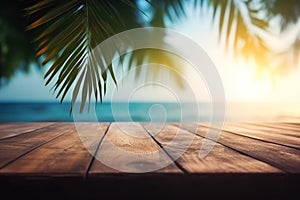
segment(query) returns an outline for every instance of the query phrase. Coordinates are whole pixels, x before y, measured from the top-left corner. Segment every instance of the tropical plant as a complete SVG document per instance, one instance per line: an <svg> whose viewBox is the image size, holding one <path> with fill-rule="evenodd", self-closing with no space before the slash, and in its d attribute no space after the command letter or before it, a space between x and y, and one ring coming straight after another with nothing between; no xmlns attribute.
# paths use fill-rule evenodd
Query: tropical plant
<svg viewBox="0 0 300 200"><path fill-rule="evenodd" d="M89 102L94 94L95 99L101 101L106 92L106 85L109 74L116 84L116 80L112 64L108 61L101 59L93 59L93 64L90 62L93 49L104 40L122 31L129 29L144 26L137 16L137 12L141 12L146 16L139 8L136 1L125 0L121 1L84 1L80 0L58 1L43 0L26 9L29 15L45 13L27 27L29 30L42 27L41 33L36 39L38 44L37 51L37 56L44 56L42 63L44 65L50 62L53 63L44 76L47 80L46 85L55 79L54 91L57 91L57 96L63 101L70 88L74 86L72 97L72 104L74 104L77 98L79 92L81 92L81 112L88 98ZM177 13L182 12L181 1L159 1L150 4L155 10L154 17L148 22L152 26L164 27L163 15L169 12L167 9L171 3L175 9ZM131 54L130 64L135 61L140 64L146 59L155 60L159 54L152 49L146 49L144 50L138 50ZM166 53L162 62L175 65Z"/></svg>
<svg viewBox="0 0 300 200"><path fill-rule="evenodd" d="M212 17L218 29L220 43L224 43L227 50L232 52L237 56L255 60L260 68L267 70L271 73L280 74L284 72L289 65L285 64L290 61L290 55L293 56L294 65L298 65L300 46L300 28L295 36L294 41L285 49L281 51L275 50L268 44L265 35L274 34L276 30L270 22L275 22L280 28L280 33L288 29L290 24L295 24L299 21L300 9L300 2L296 0L272 0L268 1L258 0L196 0L192 1L176 0L100 0L70 0L66 1L52 0L31 0L26 3L26 19L32 22L27 27L26 35L34 31L39 34L33 38L36 45L36 56L42 59L42 65L52 64L44 76L48 83L54 83L53 89L56 93L56 97L63 101L67 93L73 90L72 97L73 104L80 92L82 105L94 95L95 99L101 101L106 92L106 83L108 78L112 78L116 84L114 65L107 65L106 61L98 60L92 68L88 63L93 48L112 35L128 29L146 26L167 27L164 19L168 18L174 22L185 17L186 4L193 3L200 13L203 9L211 9ZM130 53L129 66L138 65L149 59L157 61L162 53L151 49L145 49ZM1 69L0 77L6 77L4 72L9 64L3 62L5 57L3 53L4 43L1 37ZM177 68L181 68L173 60L172 56L166 54L160 61ZM24 61L32 57L26 55Z"/></svg>
<svg viewBox="0 0 300 200"><path fill-rule="evenodd" d="M219 40L224 39L226 48L232 48L231 49L236 57L241 56L247 59L253 59L259 67L258 70L263 70L275 77L288 71L289 66L298 66L300 49L300 30L299 25L300 6L300 2L296 0L272 0L268 1L260 0L210 0L208 5L213 8L213 19L218 25ZM297 31L293 39L294 41L284 49L277 49L272 46L272 42L268 42L270 36L275 36L279 37L284 31L288 31L293 26ZM298 29L294 27L298 25Z"/></svg>
<svg viewBox="0 0 300 200"><path fill-rule="evenodd" d="M28 2L8 1L4 5L0 7L0 85L3 84L13 77L17 69L27 72L29 69L30 63L38 63L38 59L35 55L35 49L32 43L32 39L36 36L35 31L25 32L24 30L27 25L26 20L24 17L24 7L29 6Z"/></svg>

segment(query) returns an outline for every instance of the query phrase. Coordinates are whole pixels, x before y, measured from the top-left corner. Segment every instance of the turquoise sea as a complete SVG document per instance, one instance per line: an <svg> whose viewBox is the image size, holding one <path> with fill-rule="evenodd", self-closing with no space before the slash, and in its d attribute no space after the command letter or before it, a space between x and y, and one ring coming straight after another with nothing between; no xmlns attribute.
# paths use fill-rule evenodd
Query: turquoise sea
<svg viewBox="0 0 300 200"><path fill-rule="evenodd" d="M55 121L68 122L77 121L122 122L131 122L129 121L141 122L207 122L211 120L212 110L212 106L208 103L202 103L198 104L192 103L182 103L140 102L126 102L110 103L108 102L98 103L87 112L87 111L82 114L75 112L76 114L70 112L70 103L36 102L0 102L0 122L32 122ZM285 108L288 106L276 106L269 104L234 104L229 106L227 105L225 109L225 121L255 121L272 122L276 121L299 122L300 120L300 115L295 106L291 106L292 110L282 110L278 108ZM216 120L223 120L220 114Z"/></svg>
<svg viewBox="0 0 300 200"><path fill-rule="evenodd" d="M98 103L91 112L96 114L97 121L101 122L128 121L147 121L145 122L154 121L179 122L180 121L198 121L200 120L205 121L209 120L209 113L208 106L203 104L203 108L199 109L201 112L195 110L195 105L191 104L165 103L147 103L143 102L125 103L109 103L106 102L102 103ZM74 121L74 115L70 111L70 103L61 103L39 102L16 102L10 103L0 103L0 122L31 122L54 121L63 121L70 122ZM82 117L82 121L88 121L87 113ZM78 119L81 114L76 114Z"/></svg>

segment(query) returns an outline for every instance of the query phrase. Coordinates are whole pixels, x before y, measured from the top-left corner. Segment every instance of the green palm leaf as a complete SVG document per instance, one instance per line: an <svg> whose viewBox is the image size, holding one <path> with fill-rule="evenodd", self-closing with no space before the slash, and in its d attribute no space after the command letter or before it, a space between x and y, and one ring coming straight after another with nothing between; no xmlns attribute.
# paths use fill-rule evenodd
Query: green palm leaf
<svg viewBox="0 0 300 200"><path fill-rule="evenodd" d="M46 84L54 82L53 91L56 92L56 97L63 101L70 90L72 90L72 106L80 95L81 101L80 111L83 112L85 103L91 101L93 95L96 100L102 101L103 97L106 93L106 84L109 75L115 83L117 83L113 68L109 61L93 58L92 53L93 48L109 37L123 30L140 26L136 17L136 11L145 14L138 9L134 1L127 0L119 1L114 1L108 0L98 1L88 0L84 1L80 0L59 1L51 0L44 0L26 9L29 15L40 14L39 18L28 26L27 29L44 28L40 35L35 39L38 44L37 55L43 57L43 66L51 62L51 66L45 74ZM183 7L181 0L167 1L147 1L157 12L151 20L150 24L157 26L164 27L163 18L165 14L171 16L170 11L179 16L183 15ZM129 65L132 66L133 61L138 61L137 64L140 65L148 58L175 67L177 71L179 70L178 63L172 62L172 57L168 54L160 55L146 49L132 53ZM123 18L131 16L132 20L122 20ZM182 87L181 81L177 74L178 83Z"/></svg>
<svg viewBox="0 0 300 200"><path fill-rule="evenodd" d="M124 28L124 24L119 14L114 6L110 1L74 0L64 1L44 0L26 9L28 14L43 13L38 19L28 26L28 29L38 28L44 26L45 28L36 40L39 44L37 52L37 56L44 56L43 64L52 63L45 75L46 83L55 82L53 89L56 93L56 97L63 101L66 95L73 86L72 99L72 105L74 104L79 94L81 94L81 104L80 111L84 111L84 106L86 102L91 100L93 94L97 100L102 100L106 86L107 75L111 75L115 81L114 73L111 67L107 67L105 62L100 59L94 59L91 63L91 50L107 38L119 32ZM132 2L124 0L123 3L132 7Z"/></svg>

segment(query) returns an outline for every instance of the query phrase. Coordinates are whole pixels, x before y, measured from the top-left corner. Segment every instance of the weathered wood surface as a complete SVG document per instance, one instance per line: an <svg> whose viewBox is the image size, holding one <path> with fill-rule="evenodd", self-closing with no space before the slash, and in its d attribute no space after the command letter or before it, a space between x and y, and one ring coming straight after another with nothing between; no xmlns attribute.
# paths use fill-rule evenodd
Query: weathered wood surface
<svg viewBox="0 0 300 200"><path fill-rule="evenodd" d="M113 123L110 127L105 137L101 143L99 150L89 172L90 175L93 175L105 173L130 172L153 172L156 168L155 172L167 172L165 173L181 172L172 161L172 160L151 137L139 123L133 123L129 125L126 123Z"/></svg>
<svg viewBox="0 0 300 200"><path fill-rule="evenodd" d="M183 130L175 126L169 125L167 124L161 132L155 137L160 144L162 144L171 157L180 158L175 161L183 167L188 173L248 173L246 172L255 173L261 173L265 172L270 173L274 173L280 172L282 171L268 164L254 158L247 156L225 146L223 144L217 143L209 154L203 158L199 158L199 152L203 141L203 137L200 137L186 130ZM185 151L184 150L180 151L178 147L182 146L184 141L192 141L190 145L188 144L185 145L190 147ZM151 132L151 128L147 129ZM204 131L202 136L206 133ZM173 140L172 143L169 141Z"/></svg>
<svg viewBox="0 0 300 200"><path fill-rule="evenodd" d="M226 193L228 191L238 190L250 197L256 197L263 191L270 197L284 195L297 191L300 183L300 124L294 123L229 123L224 125L217 139L206 134L212 125L205 123L201 124L189 123L183 125L176 123L159 124L135 123L66 123L44 122L42 123L10 123L0 124L0 192L6 192L20 189L25 192L36 190L47 193L54 199L57 188L53 184L58 185L62 188L60 192L74 188L78 189L67 195L77 198L84 187L85 198L88 192L91 197L96 197L112 192L111 196L120 196L128 194L132 194L129 188L135 187L140 191L147 192L151 191L154 199L161 189L174 195L172 197L181 197L181 193L195 194L201 191L209 192L210 197L221 193L213 193L216 186L224 195L229 194L231 198L233 193ZM206 139L216 142L211 151L203 159L199 155L200 148ZM261 187L254 191L249 187ZM114 188L124 193L114 192Z"/></svg>

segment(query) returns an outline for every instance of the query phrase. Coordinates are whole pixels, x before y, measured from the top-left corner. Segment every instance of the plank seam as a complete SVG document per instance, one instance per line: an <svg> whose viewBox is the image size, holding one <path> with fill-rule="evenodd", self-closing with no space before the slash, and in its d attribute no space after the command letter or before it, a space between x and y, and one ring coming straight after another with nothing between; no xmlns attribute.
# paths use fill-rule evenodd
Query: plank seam
<svg viewBox="0 0 300 200"><path fill-rule="evenodd" d="M258 124L254 123L249 123L250 126L258 126L264 128L279 129L283 131L285 130L294 131L296 132L300 130L299 128L299 124L295 124L298 126L296 127L291 127L290 124L287 123L287 126L285 126L282 124L283 125L279 124L264 124L256 123Z"/></svg>
<svg viewBox="0 0 300 200"><path fill-rule="evenodd" d="M156 139L156 138L152 136L150 132L141 124L140 124L147 133L159 146L166 154L173 162L176 166L177 167L184 173L182 174L186 174L189 172L186 169L175 160L172 157L165 149L161 143L157 140Z"/></svg>
<svg viewBox="0 0 300 200"><path fill-rule="evenodd" d="M92 166L95 160L95 158L97 154L104 139L112 123L110 122L105 131L98 144L94 153L94 155L92 155L92 158L89 164L85 174L83 178L86 179L90 176L88 174L91 169Z"/></svg>
<svg viewBox="0 0 300 200"><path fill-rule="evenodd" d="M281 146L287 147L288 148L292 148L298 150L300 150L300 148L299 148L292 146L288 145L275 142L262 139L256 137L250 136L245 135L231 131L227 130L229 129L224 129L222 130L220 131L222 131L232 134L247 138L253 139L259 141L267 143L276 145ZM219 130L221 129L215 129L217 128L207 126L205 125L200 125L205 127L207 128L211 128L215 130Z"/></svg>
<svg viewBox="0 0 300 200"><path fill-rule="evenodd" d="M66 132L64 132L60 134L40 144L34 147L33 147L30 149L19 155L5 164L0 167L0 169L3 169L4 168L15 161L24 156L35 150L44 145L66 134L64 133Z"/></svg>
<svg viewBox="0 0 300 200"><path fill-rule="evenodd" d="M50 128L55 125L57 124L49 124L51 125L47 125L36 129L30 131L26 131L20 134L6 137L2 138L0 138L0 141L13 138L21 136L25 136L23 135L28 134L36 131L40 131L44 129L46 129L46 130Z"/></svg>
<svg viewBox="0 0 300 200"><path fill-rule="evenodd" d="M251 124L252 127L253 125L253 129L249 129L251 128L247 126L247 127L240 125L236 124L238 125L234 125L235 127L242 128L250 130L260 131L264 131L260 129L259 128L259 127L264 128L274 129L282 131L289 130L287 131L299 132L300 130L292 130L287 127L288 128L282 127L277 127L264 125L256 124ZM296 138L300 138L300 136L285 132L286 133L275 133L277 134L284 137L288 136L291 137ZM274 134L273 132L272 134Z"/></svg>
<svg viewBox="0 0 300 200"><path fill-rule="evenodd" d="M189 130L185 128L183 129L187 130L190 134L193 134L199 137L213 141L225 147L241 154L245 156L250 157L254 159L267 164L279 170L285 174L289 174L288 172L283 169L282 170L280 166L279 165L278 167L276 163L274 163L270 162L263 159L259 157L252 156L252 155L246 152L236 149L233 147L227 145L219 141L216 141L210 138L207 138L202 136L197 133L192 132ZM225 132L227 132L226 130Z"/></svg>

